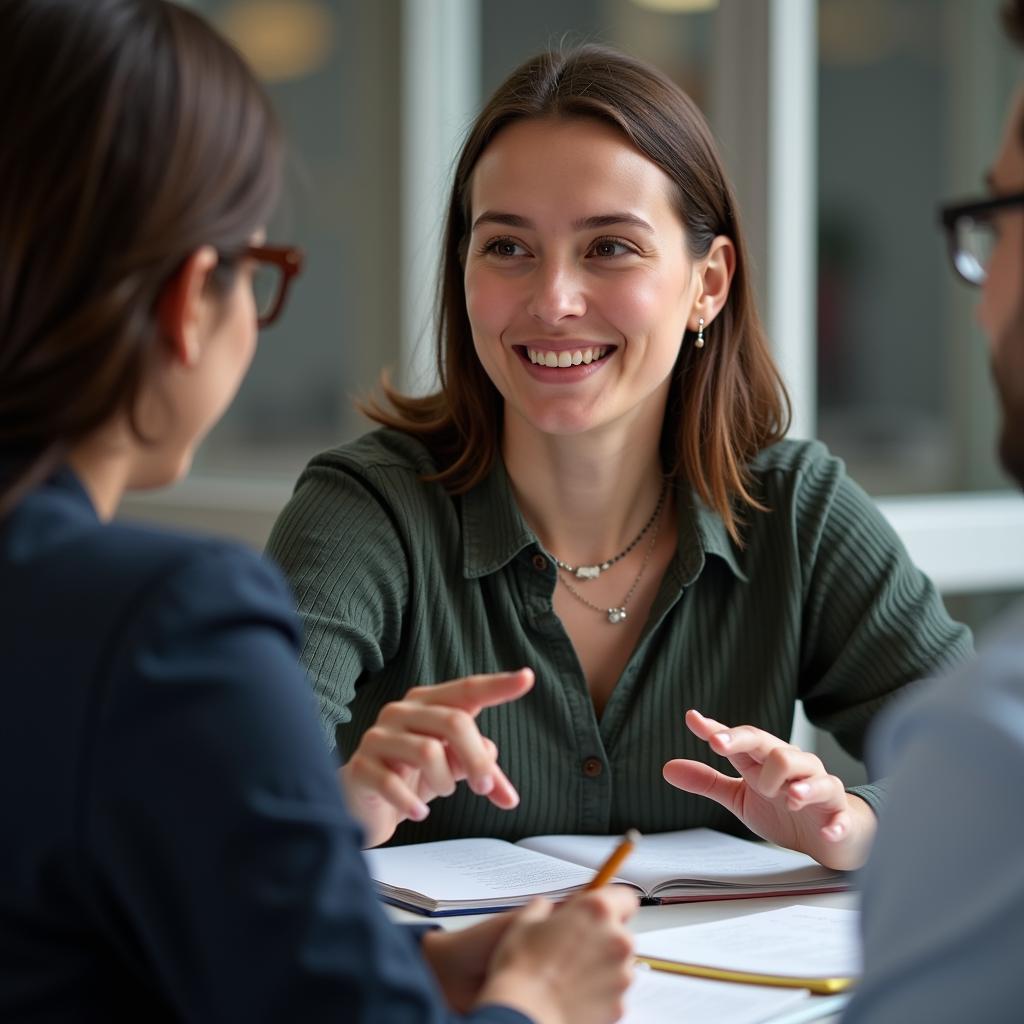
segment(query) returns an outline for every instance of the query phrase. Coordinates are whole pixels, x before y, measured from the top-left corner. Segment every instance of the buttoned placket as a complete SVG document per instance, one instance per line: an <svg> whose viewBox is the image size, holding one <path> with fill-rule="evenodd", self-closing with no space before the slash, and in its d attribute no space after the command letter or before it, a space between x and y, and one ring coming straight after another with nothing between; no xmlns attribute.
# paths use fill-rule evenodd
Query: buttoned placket
<svg viewBox="0 0 1024 1024"><path fill-rule="evenodd" d="M553 608L553 596L556 583L556 566L537 544L529 551L523 552L518 564L531 597L530 605L537 610L530 620L530 625L542 638L551 677L540 684L559 687L566 714L564 734L572 746L567 754L572 765L570 772L575 781L578 811L577 830L584 833L606 831L610 819L612 796L612 774L599 723L580 663L568 634Z"/></svg>

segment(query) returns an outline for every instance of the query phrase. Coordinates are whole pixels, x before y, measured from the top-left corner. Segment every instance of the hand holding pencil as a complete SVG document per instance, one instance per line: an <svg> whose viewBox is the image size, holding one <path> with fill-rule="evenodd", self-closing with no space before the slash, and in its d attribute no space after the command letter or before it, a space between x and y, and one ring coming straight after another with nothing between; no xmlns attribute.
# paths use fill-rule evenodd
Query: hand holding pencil
<svg viewBox="0 0 1024 1024"><path fill-rule="evenodd" d="M477 1005L489 1002L508 1004L543 1024L597 1024L618 1020L624 1010L624 995L634 975L634 942L627 925L638 905L637 895L625 886L603 884L599 889L589 888L557 906L539 897L517 913L490 961L492 975L482 988Z"/></svg>

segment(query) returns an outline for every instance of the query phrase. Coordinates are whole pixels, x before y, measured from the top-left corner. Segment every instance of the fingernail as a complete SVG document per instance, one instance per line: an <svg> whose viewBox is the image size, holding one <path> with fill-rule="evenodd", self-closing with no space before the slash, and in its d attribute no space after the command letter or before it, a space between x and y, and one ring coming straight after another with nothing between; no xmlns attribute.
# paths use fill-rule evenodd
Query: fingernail
<svg viewBox="0 0 1024 1024"><path fill-rule="evenodd" d="M410 812L410 819L417 821L423 821L429 814L429 807L421 802L415 805L414 805Z"/></svg>
<svg viewBox="0 0 1024 1024"><path fill-rule="evenodd" d="M806 796L810 790L809 784L803 782L799 782L791 785L790 789L792 794L799 796Z"/></svg>
<svg viewBox="0 0 1024 1024"><path fill-rule="evenodd" d="M489 774L478 778L474 782L472 789L479 795L486 795L492 791L495 784L493 776Z"/></svg>
<svg viewBox="0 0 1024 1024"><path fill-rule="evenodd" d="M826 835L831 839L836 840L840 839L843 834L843 828L838 825L827 826L825 830Z"/></svg>
<svg viewBox="0 0 1024 1024"><path fill-rule="evenodd" d="M716 733L714 738L723 746L729 746L731 742L731 735L727 732L721 732L717 734Z"/></svg>

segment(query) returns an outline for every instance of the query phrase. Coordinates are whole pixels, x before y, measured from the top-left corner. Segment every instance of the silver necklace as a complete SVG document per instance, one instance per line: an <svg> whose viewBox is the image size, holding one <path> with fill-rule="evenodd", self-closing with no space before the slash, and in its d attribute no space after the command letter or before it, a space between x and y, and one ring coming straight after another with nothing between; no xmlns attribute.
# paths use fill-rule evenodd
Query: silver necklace
<svg viewBox="0 0 1024 1024"><path fill-rule="evenodd" d="M579 601L586 606L605 615L609 623L618 624L627 618L626 606L637 588L647 566L654 548L660 526L660 519L653 531L642 563L634 581L618 606L605 608L591 602L577 590L563 573L559 573L558 578L570 593ZM659 510L662 505L659 500Z"/></svg>
<svg viewBox="0 0 1024 1024"><path fill-rule="evenodd" d="M597 564L573 566L566 563L553 556L553 560L559 569L575 575L577 579L585 582L599 577L602 572L606 571L632 551L656 521L664 503L667 492L667 480L663 482L656 506L650 517L636 537L617 555Z"/></svg>

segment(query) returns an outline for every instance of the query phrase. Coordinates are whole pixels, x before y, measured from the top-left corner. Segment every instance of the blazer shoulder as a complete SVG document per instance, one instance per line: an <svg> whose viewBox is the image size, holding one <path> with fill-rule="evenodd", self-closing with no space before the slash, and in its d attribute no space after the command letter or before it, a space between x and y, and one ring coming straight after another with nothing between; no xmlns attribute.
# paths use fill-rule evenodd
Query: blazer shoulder
<svg viewBox="0 0 1024 1024"><path fill-rule="evenodd" d="M117 522L98 528L88 540L74 545L76 565L68 570L95 575L97 591L103 592L105 579L132 600L142 602L149 597L182 587L182 613L201 616L204 610L218 605L239 607L254 604L285 619L292 619L294 604L290 590L277 566L270 560L239 542L215 536L161 529L139 524Z"/></svg>

